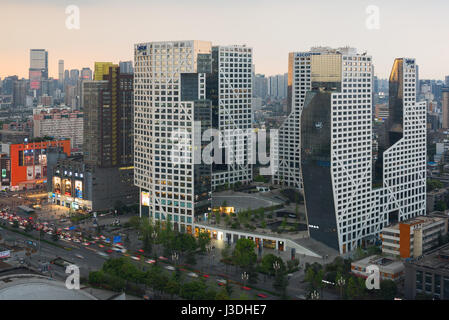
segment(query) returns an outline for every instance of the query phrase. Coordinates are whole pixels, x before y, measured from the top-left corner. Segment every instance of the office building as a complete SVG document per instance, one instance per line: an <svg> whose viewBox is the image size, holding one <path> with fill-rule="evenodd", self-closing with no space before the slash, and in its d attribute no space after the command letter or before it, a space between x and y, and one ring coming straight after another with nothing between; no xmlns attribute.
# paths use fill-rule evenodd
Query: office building
<svg viewBox="0 0 449 320"><path fill-rule="evenodd" d="M389 116L384 141L380 142L374 180L372 172L372 61L370 56L357 54L354 48L312 48L311 52L294 53L292 112L280 129L279 150L279 170L275 178L277 183L304 189L306 208L311 236L340 251L345 253L374 240L385 225L425 214L425 190L426 124L425 103L415 103L415 64L413 59L396 59L390 78L390 97ZM379 187L373 187L379 181Z"/></svg>
<svg viewBox="0 0 449 320"><path fill-rule="evenodd" d="M72 85L76 85L80 77L80 73L78 69L74 69L70 70L70 81Z"/></svg>
<svg viewBox="0 0 449 320"><path fill-rule="evenodd" d="M107 167L112 167L132 165L133 161L133 76L130 74L121 74L118 65L112 65L107 72L105 71L103 75L103 80L83 81L84 132L84 142L83 146L84 156L84 161L92 166ZM99 76L98 71L95 76Z"/></svg>
<svg viewBox="0 0 449 320"><path fill-rule="evenodd" d="M143 43L135 45L135 167L135 183L140 189L141 196L140 209L141 215L147 215L151 218L164 221L171 220L177 229L191 233L195 219L209 213L211 191L214 186L250 181L252 177L251 166L248 162L246 130L251 129L252 63L252 49L245 46L212 46L210 42L198 41L163 42ZM220 147L237 159L233 164L223 163L206 164L202 161L195 161L195 158L207 142L201 141L201 133L210 128L236 133L231 136L238 142L232 145L226 136L217 141ZM173 138L173 132L185 132L182 141ZM181 142L183 150L179 153L174 147Z"/></svg>
<svg viewBox="0 0 449 320"><path fill-rule="evenodd" d="M264 77L266 76L261 74L256 74L254 80L254 96L258 98L264 99L267 97L268 93L268 78Z"/></svg>
<svg viewBox="0 0 449 320"><path fill-rule="evenodd" d="M98 81L98 80L102 81L105 74L106 76L109 72L110 67L114 67L118 65L111 63L113 62L95 62L94 73L94 80Z"/></svg>
<svg viewBox="0 0 449 320"><path fill-rule="evenodd" d="M351 273L358 277L365 278L365 279L373 272L366 269L370 266L375 266L379 268L380 281L385 280L399 281L404 278L405 270L404 263L390 258L374 255L362 259L351 263Z"/></svg>
<svg viewBox="0 0 449 320"><path fill-rule="evenodd" d="M60 84L62 85L64 81L64 60L59 60L58 63L58 79Z"/></svg>
<svg viewBox="0 0 449 320"><path fill-rule="evenodd" d="M33 110L33 133L34 137L43 137L47 136L59 139L65 138L70 140L72 151L79 151L83 145L83 112L77 111L72 111L71 109L49 108L37 108Z"/></svg>
<svg viewBox="0 0 449 320"><path fill-rule="evenodd" d="M41 81L48 78L48 52L43 49L30 49L30 66L29 70L30 90L41 90Z"/></svg>
<svg viewBox="0 0 449 320"><path fill-rule="evenodd" d="M89 68L83 68L81 71L80 79L83 80L92 80L92 70Z"/></svg>
<svg viewBox="0 0 449 320"><path fill-rule="evenodd" d="M412 259L405 262L405 271L404 292L405 298L409 300L426 297L442 300L449 300L449 245L444 245L429 252L419 259Z"/></svg>
<svg viewBox="0 0 449 320"><path fill-rule="evenodd" d="M52 176L52 182L49 186L49 201L58 205L85 210L106 210L113 209L118 203L130 205L138 202L139 189L134 186L133 147L133 76L129 74L121 74L118 65L111 64L108 69L101 69L102 80L82 81L82 97L84 109L83 134L83 157L74 157L58 160L51 172ZM95 77L100 77L97 62Z"/></svg>
<svg viewBox="0 0 449 320"><path fill-rule="evenodd" d="M25 107L26 105L26 98L28 90L28 81L24 79L20 79L22 80L18 80L13 83L13 103L14 107Z"/></svg>
<svg viewBox="0 0 449 320"><path fill-rule="evenodd" d="M388 226L383 228L381 235L382 243L382 253L398 258L415 258L420 256L437 246L441 237L446 235L448 230L448 217L443 215L433 215L429 216L422 216Z"/></svg>
<svg viewBox="0 0 449 320"><path fill-rule="evenodd" d="M280 99L286 99L287 97L288 77L288 73L284 74L271 76L268 79L268 94L271 98Z"/></svg>
<svg viewBox="0 0 449 320"><path fill-rule="evenodd" d="M444 129L449 129L449 87L445 87L443 88L442 89L442 119L441 128Z"/></svg>
<svg viewBox="0 0 449 320"><path fill-rule="evenodd" d="M133 66L133 62L131 61L121 61L119 62L120 72L122 74L133 74L134 72Z"/></svg>

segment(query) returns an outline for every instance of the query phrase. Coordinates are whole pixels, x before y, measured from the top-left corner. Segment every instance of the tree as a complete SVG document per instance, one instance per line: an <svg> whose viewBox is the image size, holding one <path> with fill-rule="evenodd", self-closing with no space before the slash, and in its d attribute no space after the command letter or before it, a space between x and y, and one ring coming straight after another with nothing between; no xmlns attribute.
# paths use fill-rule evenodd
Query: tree
<svg viewBox="0 0 449 320"><path fill-rule="evenodd" d="M141 226L141 218L138 216L135 216L131 217L128 221L129 225L133 228L135 229L139 229Z"/></svg>
<svg viewBox="0 0 449 320"><path fill-rule="evenodd" d="M201 280L197 280L195 281L189 282L184 284L181 288L180 292L180 296L185 299L192 300L201 300L205 299L206 295L206 290L207 288L205 283Z"/></svg>
<svg viewBox="0 0 449 320"><path fill-rule="evenodd" d="M221 290L216 294L215 299L218 300L229 300L230 298L228 292L224 289Z"/></svg>
<svg viewBox="0 0 449 320"><path fill-rule="evenodd" d="M447 206L445 202L441 200L440 200L436 202L435 206L435 210L438 211L445 211L447 208Z"/></svg>
<svg viewBox="0 0 449 320"><path fill-rule="evenodd" d="M206 247L209 243L210 245L211 239L209 233L205 232L200 232L198 236L198 246L203 254L206 250Z"/></svg>
<svg viewBox="0 0 449 320"><path fill-rule="evenodd" d="M305 281L308 282L313 289L316 289L315 282L315 273L314 269L309 267L310 268L307 268L305 276Z"/></svg>
<svg viewBox="0 0 449 320"><path fill-rule="evenodd" d="M221 251L221 253L222 259L226 260L230 258L231 256L231 249L230 245L226 244L224 248Z"/></svg>
<svg viewBox="0 0 449 320"><path fill-rule="evenodd" d="M244 269L249 269L249 267L255 264L257 260L257 256L255 252L255 245L253 241L248 239L239 239L236 244L232 256L233 262L237 265Z"/></svg>
<svg viewBox="0 0 449 320"><path fill-rule="evenodd" d="M180 284L174 276L173 277L169 279L165 285L164 291L170 295L173 300L173 295L178 295L180 290Z"/></svg>
<svg viewBox="0 0 449 320"><path fill-rule="evenodd" d="M273 254L268 254L264 255L261 261L260 268L261 272L262 272L271 276L275 275L276 271L274 268L274 263L278 263L280 267L278 271L278 272L283 273L285 273L286 269L286 268L285 264L281 258Z"/></svg>
<svg viewBox="0 0 449 320"><path fill-rule="evenodd" d="M287 285L288 287L288 280L285 274L283 273L277 273L274 280L273 285L274 289L281 293L285 298L286 291Z"/></svg>
<svg viewBox="0 0 449 320"><path fill-rule="evenodd" d="M357 298L358 288L358 286L356 280L355 281L354 277L350 277L348 281L347 287L346 290L347 298L349 299L353 299Z"/></svg>
<svg viewBox="0 0 449 320"><path fill-rule="evenodd" d="M379 293L382 299L388 300L392 300L396 297L397 291L397 286L395 282L387 279L388 280L382 280L380 283L380 291Z"/></svg>

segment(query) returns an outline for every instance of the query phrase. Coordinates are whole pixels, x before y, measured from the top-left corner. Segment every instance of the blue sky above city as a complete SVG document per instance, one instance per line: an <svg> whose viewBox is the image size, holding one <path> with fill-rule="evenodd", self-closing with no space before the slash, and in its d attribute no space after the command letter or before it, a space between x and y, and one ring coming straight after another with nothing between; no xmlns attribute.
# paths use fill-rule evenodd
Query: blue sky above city
<svg viewBox="0 0 449 320"><path fill-rule="evenodd" d="M196 39L211 41L215 44L246 44L254 49L255 72L269 75L287 72L287 59L289 51L307 51L310 47L319 45L337 47L349 45L373 56L376 74L380 77L387 77L395 57L415 57L420 67L420 78L442 79L449 71L449 43L448 39L449 21L446 16L449 8L449 2L440 0L426 1L367 1L363 0L323 1L209 0L170 0L166 1L118 0L99 1L76 0L44 0L36 1L14 0L0 0L0 26L5 37L0 45L0 77L16 74L26 78L29 65L29 48L46 48L49 52L49 75L57 78L57 62L64 58L66 69L93 67L94 61L109 61L132 60L134 42ZM65 8L69 5L77 5L80 10L80 30L68 30L65 25L66 15ZM379 8L379 29L367 29L366 22L369 15L365 8L375 5Z"/></svg>

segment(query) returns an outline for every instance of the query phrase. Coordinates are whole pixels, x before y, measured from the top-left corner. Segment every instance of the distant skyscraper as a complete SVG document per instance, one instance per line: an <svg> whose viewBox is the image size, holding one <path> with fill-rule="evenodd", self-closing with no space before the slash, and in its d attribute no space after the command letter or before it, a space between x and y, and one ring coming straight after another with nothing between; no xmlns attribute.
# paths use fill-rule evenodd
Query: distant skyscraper
<svg viewBox="0 0 449 320"><path fill-rule="evenodd" d="M28 84L26 80L22 79L23 80L18 80L14 82L13 93L13 105L16 107L20 106L21 107L25 107L26 105L26 96L28 88L27 89Z"/></svg>
<svg viewBox="0 0 449 320"><path fill-rule="evenodd" d="M109 72L109 68L112 66L118 66L116 65L115 65L111 62L95 62L94 76L94 80L103 80L103 76L108 74Z"/></svg>
<svg viewBox="0 0 449 320"><path fill-rule="evenodd" d="M449 87L449 76L446 76L445 79L445 86L448 87Z"/></svg>
<svg viewBox="0 0 449 320"><path fill-rule="evenodd" d="M80 73L78 69L74 69L70 70L70 80L73 85L76 85L80 75Z"/></svg>
<svg viewBox="0 0 449 320"><path fill-rule="evenodd" d="M286 74L280 75L270 76L268 79L268 95L273 98L282 99L288 98L287 97L288 76L287 72Z"/></svg>
<svg viewBox="0 0 449 320"><path fill-rule="evenodd" d="M59 83L61 83L62 84L64 80L64 60L59 60L58 65L58 77Z"/></svg>
<svg viewBox="0 0 449 320"><path fill-rule="evenodd" d="M449 87L446 87L442 89L442 128L445 129L449 129Z"/></svg>
<svg viewBox="0 0 449 320"><path fill-rule="evenodd" d="M89 68L83 68L81 71L81 80L92 80L92 70Z"/></svg>
<svg viewBox="0 0 449 320"><path fill-rule="evenodd" d="M41 81L44 79L48 79L48 52L43 49L30 49L30 66L29 70L30 88L32 90L41 90Z"/></svg>
<svg viewBox="0 0 449 320"><path fill-rule="evenodd" d="M120 72L123 74L132 74L134 73L133 66L133 62L131 61L121 61L119 62Z"/></svg>
<svg viewBox="0 0 449 320"><path fill-rule="evenodd" d="M264 99L267 97L268 83L268 78L261 74L256 74L254 78L254 96L257 97Z"/></svg>

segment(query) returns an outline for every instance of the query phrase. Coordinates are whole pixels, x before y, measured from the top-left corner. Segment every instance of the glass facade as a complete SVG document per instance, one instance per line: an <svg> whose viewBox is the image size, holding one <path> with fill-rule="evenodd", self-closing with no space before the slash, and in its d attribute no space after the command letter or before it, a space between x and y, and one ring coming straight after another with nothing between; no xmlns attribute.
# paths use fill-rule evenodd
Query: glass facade
<svg viewBox="0 0 449 320"><path fill-rule="evenodd" d="M331 175L331 92L313 91L307 93L301 118L301 167L304 187L304 191L306 207L311 236L316 239L323 242L332 248L339 249L337 231Z"/></svg>

